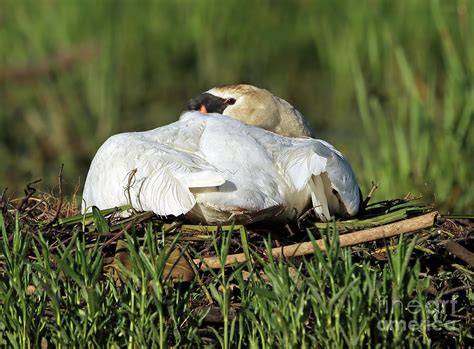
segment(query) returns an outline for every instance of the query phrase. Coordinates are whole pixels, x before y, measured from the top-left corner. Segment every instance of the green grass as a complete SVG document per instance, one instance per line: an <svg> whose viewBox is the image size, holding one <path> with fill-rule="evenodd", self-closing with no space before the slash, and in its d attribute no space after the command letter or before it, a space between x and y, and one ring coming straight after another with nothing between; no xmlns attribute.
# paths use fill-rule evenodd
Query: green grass
<svg viewBox="0 0 474 349"><path fill-rule="evenodd" d="M0 5L0 159L0 184L18 192L28 180L43 178L46 187L54 186L61 163L65 163L65 181L68 193L83 182L92 156L107 137L120 131L149 129L175 120L189 98L213 86L225 83L246 82L268 88L293 103L310 119L319 136L333 143L345 153L353 164L364 191L368 190L372 180L380 181L379 199L403 196L407 193L422 194L444 212L464 213L472 211L474 204L473 182L474 130L474 4L468 0L395 2L382 0L364 2L342 1L259 2L232 0L223 5L217 1L100 1L26 1L3 0Z"/></svg>
<svg viewBox="0 0 474 349"><path fill-rule="evenodd" d="M68 196L83 183L92 155L107 137L121 131L150 129L176 120L187 99L208 88L225 83L246 82L261 86L290 101L309 118L318 135L334 144L349 157L366 194L372 180L380 181L377 200L422 193L426 201L446 213L472 214L474 203L474 69L474 4L470 1L315 1L283 2L230 0L226 1L105 0L57 1L0 1L0 185L18 193L28 181L43 177L43 187L55 186L61 163L65 163L63 192ZM44 226L44 216L20 210L17 218L5 204L8 193L0 202L0 345L21 348L50 344L57 347L221 346L226 347L326 347L468 345L472 338L472 269L444 251L437 239L460 239L461 223L454 226L448 221L416 239L407 237L388 241L390 257L377 257L380 243L340 250L336 244L337 228L329 227L328 253L282 261L261 258L263 250L276 246L250 229L214 229L215 235L181 233L180 247L187 258L243 252L258 260L228 269L195 273L184 264L177 265L191 277L188 283L174 283L162 277L171 271L166 255L173 252L177 231L146 215L113 224L98 211L87 219L66 218L55 226ZM472 250L468 234L462 240Z"/></svg>
<svg viewBox="0 0 474 349"><path fill-rule="evenodd" d="M314 256L276 260L262 257L264 250L268 257L275 242L256 235L254 228L228 227L219 231L212 227L207 240L183 239L186 229L172 229L156 217L143 220L142 214L125 219L112 219L109 212L96 211L83 219L72 219L53 225L34 220L36 201L31 201L22 212L10 208L0 216L0 344L18 348L38 347L47 344L57 347L193 347L207 345L225 347L351 347L399 347L437 345L467 345L472 339L472 326L467 319L472 315L472 269L441 253L435 241L452 237L452 233L440 226L415 237L396 239L384 242L390 247L382 259L373 257L377 244L372 243L352 249L341 249L338 245L338 232L335 224L320 230L326 241L327 253L322 253L317 249ZM210 253L224 261L228 254L247 249L256 262L208 271L192 272L188 282L171 281L169 271L176 265L186 268L185 264L167 259L179 244L183 258L201 258ZM197 232L199 236L205 234L202 226ZM122 230L114 230L117 225L122 225ZM110 237L120 237L111 243Z"/></svg>

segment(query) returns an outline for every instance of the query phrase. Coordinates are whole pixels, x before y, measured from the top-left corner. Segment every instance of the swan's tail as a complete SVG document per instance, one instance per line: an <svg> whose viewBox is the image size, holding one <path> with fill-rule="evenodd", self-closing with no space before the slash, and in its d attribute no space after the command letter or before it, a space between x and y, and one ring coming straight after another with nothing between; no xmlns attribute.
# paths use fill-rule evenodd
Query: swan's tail
<svg viewBox="0 0 474 349"><path fill-rule="evenodd" d="M331 145L324 141L313 139L297 139L299 147L294 144L281 154L280 161L288 177L297 190L309 189L313 206L320 219L325 221L330 220L332 216L336 215L342 217L353 216L357 214L360 206L360 192L355 175L348 161L344 158L342 154Z"/></svg>

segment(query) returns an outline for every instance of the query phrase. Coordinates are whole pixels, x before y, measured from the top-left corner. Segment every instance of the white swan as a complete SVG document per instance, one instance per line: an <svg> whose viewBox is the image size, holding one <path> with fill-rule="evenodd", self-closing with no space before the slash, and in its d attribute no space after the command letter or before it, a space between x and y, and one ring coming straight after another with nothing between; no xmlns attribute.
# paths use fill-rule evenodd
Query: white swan
<svg viewBox="0 0 474 349"><path fill-rule="evenodd" d="M280 220L295 219L301 215L311 202L317 215L323 220L328 220L332 215L351 216L357 213L360 203L360 194L355 176L349 164L337 150L326 142L310 138L288 138L220 114L191 111L183 114L177 122L150 131L119 134L111 137L101 146L93 160L86 181L83 196L83 212L94 205L102 209L131 203L136 209L154 212L161 216L185 214L189 220L210 224L234 222L244 224L268 218ZM239 97L216 96L208 91L208 101L189 102L191 109L212 110L220 99L228 104L243 108L246 104L238 101ZM301 124L300 133L310 132L300 114L287 103L286 111L279 116L280 124ZM258 119L266 117L263 112ZM202 94L196 100L202 99Z"/></svg>

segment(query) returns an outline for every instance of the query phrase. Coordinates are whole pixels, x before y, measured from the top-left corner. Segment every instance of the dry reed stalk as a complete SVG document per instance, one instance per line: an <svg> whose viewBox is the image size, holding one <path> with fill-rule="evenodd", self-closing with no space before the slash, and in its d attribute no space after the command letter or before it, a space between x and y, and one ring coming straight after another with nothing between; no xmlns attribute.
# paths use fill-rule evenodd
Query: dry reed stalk
<svg viewBox="0 0 474 349"><path fill-rule="evenodd" d="M432 227L438 214L437 210L420 216L381 226L345 234L339 237L340 247L346 247L377 240ZM313 254L315 250L313 243L310 241L271 249L273 258L286 258ZM201 259L194 259L194 263L198 265L202 269L218 269L222 267L218 257L208 257ZM236 264L246 262L246 258L244 253L228 255L224 263L226 267ZM323 239L315 241L321 251L326 251Z"/></svg>

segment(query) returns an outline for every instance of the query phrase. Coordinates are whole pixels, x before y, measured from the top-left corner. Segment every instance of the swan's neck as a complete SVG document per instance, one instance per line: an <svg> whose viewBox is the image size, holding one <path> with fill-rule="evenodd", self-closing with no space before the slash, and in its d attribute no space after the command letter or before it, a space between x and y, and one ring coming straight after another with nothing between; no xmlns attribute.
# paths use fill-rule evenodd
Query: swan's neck
<svg viewBox="0 0 474 349"><path fill-rule="evenodd" d="M289 103L284 100L280 98L275 96L274 98L280 117L280 121L273 131L281 135L289 137L310 137L314 136L313 131L301 113Z"/></svg>

